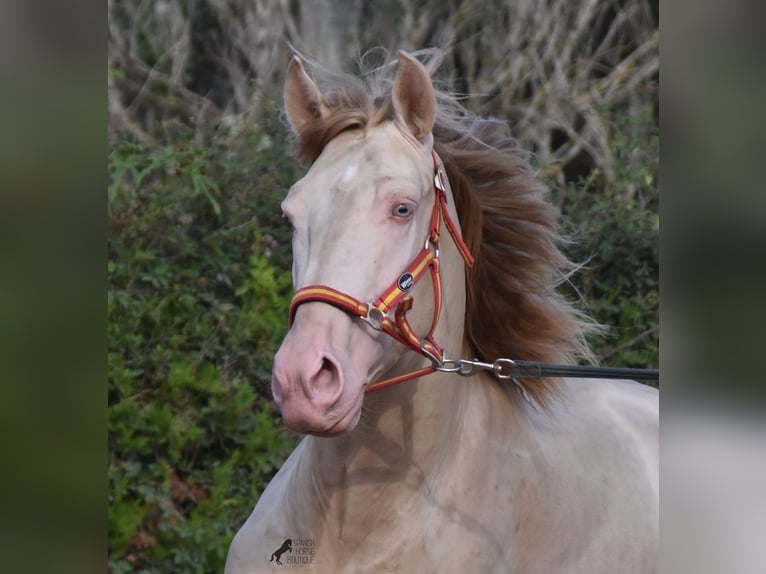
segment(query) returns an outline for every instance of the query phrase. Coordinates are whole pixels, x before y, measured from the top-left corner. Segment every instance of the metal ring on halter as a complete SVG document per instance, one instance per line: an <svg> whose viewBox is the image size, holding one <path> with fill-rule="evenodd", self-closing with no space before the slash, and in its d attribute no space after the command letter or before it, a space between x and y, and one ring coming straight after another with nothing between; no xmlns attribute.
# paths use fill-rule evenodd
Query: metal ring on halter
<svg viewBox="0 0 766 574"><path fill-rule="evenodd" d="M435 369L441 372L452 373L456 373L461 374L464 367L462 360L445 359L440 363L442 364Z"/></svg>
<svg viewBox="0 0 766 574"><path fill-rule="evenodd" d="M367 315L360 317L364 320L375 330L382 330L383 326L383 322L388 316L388 315L375 306L373 301L368 302Z"/></svg>
<svg viewBox="0 0 766 574"><path fill-rule="evenodd" d="M427 237L425 241L424 248L425 249L429 249L429 247L433 247L434 251L435 258L439 258L440 253L439 249L438 244L433 243L430 237Z"/></svg>
<svg viewBox="0 0 766 574"><path fill-rule="evenodd" d="M434 186L442 192L446 191L446 187L443 178L443 169L439 165L434 176Z"/></svg>
<svg viewBox="0 0 766 574"><path fill-rule="evenodd" d="M425 347L426 340L422 340L420 346L420 350L424 356L426 356L432 362L435 369L438 370L444 365L444 361L435 355Z"/></svg>

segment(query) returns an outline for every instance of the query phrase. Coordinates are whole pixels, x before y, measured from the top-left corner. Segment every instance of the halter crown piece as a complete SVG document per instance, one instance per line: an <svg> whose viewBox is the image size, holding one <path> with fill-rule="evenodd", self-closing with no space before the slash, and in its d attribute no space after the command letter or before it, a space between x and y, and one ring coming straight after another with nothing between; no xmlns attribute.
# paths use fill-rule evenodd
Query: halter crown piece
<svg viewBox="0 0 766 574"><path fill-rule="evenodd" d="M434 189L435 195L429 232L423 248L401 274L377 299L365 302L328 286L312 285L299 289L292 300L290 308L289 325L292 326L297 309L301 304L309 302L322 302L330 304L367 322L372 328L382 331L410 349L423 355L431 361L430 366L395 377L375 382L367 386L366 393L378 390L440 370L445 362L444 350L435 340L433 335L437 325L442 305L442 288L439 270L439 245L441 224L443 220L467 267L471 267L475 261L448 211L447 204L445 173L436 154L432 152L434 175ZM430 269L434 293L434 314L428 334L421 339L413 332L406 315L413 305L413 297L407 294L426 273Z"/></svg>

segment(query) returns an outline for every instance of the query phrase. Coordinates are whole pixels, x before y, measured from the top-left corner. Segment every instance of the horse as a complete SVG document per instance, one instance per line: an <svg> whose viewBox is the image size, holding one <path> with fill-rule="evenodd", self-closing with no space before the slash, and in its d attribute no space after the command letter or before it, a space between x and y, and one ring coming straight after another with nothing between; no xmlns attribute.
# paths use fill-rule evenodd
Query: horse
<svg viewBox="0 0 766 574"><path fill-rule="evenodd" d="M286 116L295 135L298 156L310 166L305 176L291 187L281 207L293 230L293 278L296 294L290 309L289 329L275 357L271 384L286 427L305 435L258 500L256 506L230 544L225 574L249 574L278 571L267 559L272 549L289 536L297 555L311 556L290 567L309 574L342 572L646 574L658 569L658 390L629 380L585 380L569 377L530 379L513 376L497 358L573 363L591 356L584 338L594 324L557 289L576 268L562 253L557 215L525 152L502 121L474 116L449 91L437 89L431 77L435 64L400 50L395 61L359 77L315 70L310 76L300 57L294 55L287 69L284 90ZM495 360L489 371L474 367Z"/></svg>

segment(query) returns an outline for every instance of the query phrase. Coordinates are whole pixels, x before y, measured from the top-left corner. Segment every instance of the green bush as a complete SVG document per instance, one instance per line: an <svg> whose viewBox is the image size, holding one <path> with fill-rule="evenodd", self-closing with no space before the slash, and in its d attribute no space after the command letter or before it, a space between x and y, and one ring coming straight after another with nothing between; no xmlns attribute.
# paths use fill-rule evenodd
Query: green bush
<svg viewBox="0 0 766 574"><path fill-rule="evenodd" d="M640 117L624 117L611 124L611 138L616 164L617 180L613 186L594 185L601 174L594 172L588 180L573 184L555 194L554 198L561 208L565 229L574 241L567 249L571 260L585 264L571 280L577 294L584 299L586 311L607 329L605 334L591 337L590 343L602 365L657 368L659 360L659 192L656 181L658 168L658 140L651 107Z"/></svg>
<svg viewBox="0 0 766 574"><path fill-rule="evenodd" d="M151 150L128 140L117 141L110 152L108 297L109 509L109 569L113 572L221 572L228 544L261 492L294 445L294 438L285 434L272 407L269 386L272 357L284 333L291 291L289 231L278 215L279 190L298 176L296 164L290 160L284 130L275 119L266 117L257 130L206 148L194 146L192 135L176 125L163 148Z"/></svg>

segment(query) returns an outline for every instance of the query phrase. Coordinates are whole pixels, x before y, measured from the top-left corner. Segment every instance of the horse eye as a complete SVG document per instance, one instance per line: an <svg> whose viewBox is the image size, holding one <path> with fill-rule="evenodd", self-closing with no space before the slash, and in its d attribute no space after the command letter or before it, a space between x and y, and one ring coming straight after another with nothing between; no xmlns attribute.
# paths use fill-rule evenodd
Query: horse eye
<svg viewBox="0 0 766 574"><path fill-rule="evenodd" d="M394 209L393 213L396 217L401 218L406 218L410 217L413 213L413 209L412 205L405 203L399 203Z"/></svg>

